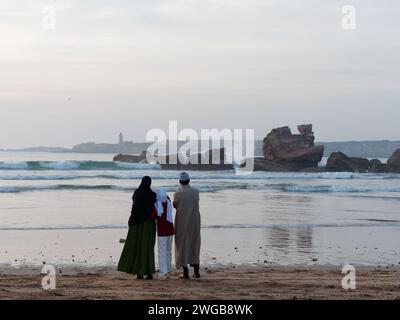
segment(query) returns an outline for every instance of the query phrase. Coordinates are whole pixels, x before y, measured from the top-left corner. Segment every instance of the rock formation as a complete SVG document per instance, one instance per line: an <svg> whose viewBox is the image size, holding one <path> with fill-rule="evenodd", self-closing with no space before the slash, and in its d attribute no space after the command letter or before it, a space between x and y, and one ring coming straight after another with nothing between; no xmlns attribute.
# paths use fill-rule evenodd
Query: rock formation
<svg viewBox="0 0 400 320"><path fill-rule="evenodd" d="M368 159L353 157L347 157L344 153L340 152L333 152L330 156L327 161L326 170L336 172L367 172L370 168L370 162Z"/></svg>
<svg viewBox="0 0 400 320"><path fill-rule="evenodd" d="M309 168L317 168L323 156L324 146L314 146L314 134L312 130L312 125L300 125L298 128L299 134L293 134L288 126L284 127L273 129L263 141L263 149L264 159L255 159L255 170L272 171L300 171Z"/></svg>
<svg viewBox="0 0 400 320"><path fill-rule="evenodd" d="M386 164L382 163L379 159L373 159L369 161L370 164L368 172L375 173L382 173L386 172L387 168L386 169Z"/></svg>
<svg viewBox="0 0 400 320"><path fill-rule="evenodd" d="M397 149L388 160L386 170L389 172L400 173L400 149Z"/></svg>
<svg viewBox="0 0 400 320"><path fill-rule="evenodd" d="M382 173L400 173L400 149L395 151L386 164L377 159L368 160L363 158L351 157L346 156L343 152L333 152L328 159L326 167L326 171L343 172L343 171L350 172L359 172Z"/></svg>
<svg viewBox="0 0 400 320"><path fill-rule="evenodd" d="M323 156L324 149L324 145L316 146L314 144L314 134L312 130L312 125L301 125L297 127L300 134L293 134L288 126L277 128L272 130L263 141L263 147L262 147L264 158L254 158L254 171L319 171L318 164L321 160ZM241 168L245 167L248 160L246 160L241 164Z"/></svg>
<svg viewBox="0 0 400 320"><path fill-rule="evenodd" d="M314 134L312 130L312 125L301 125L297 127L300 134L292 134L289 127L283 127L272 130L263 141L263 153L265 159L287 165L297 167L300 169L310 167L317 167L323 156L324 146L314 146Z"/></svg>
<svg viewBox="0 0 400 320"><path fill-rule="evenodd" d="M114 155L113 161L123 162L128 163L137 163L146 162L146 151L141 151L143 152L139 155L133 155L119 154L115 156Z"/></svg>

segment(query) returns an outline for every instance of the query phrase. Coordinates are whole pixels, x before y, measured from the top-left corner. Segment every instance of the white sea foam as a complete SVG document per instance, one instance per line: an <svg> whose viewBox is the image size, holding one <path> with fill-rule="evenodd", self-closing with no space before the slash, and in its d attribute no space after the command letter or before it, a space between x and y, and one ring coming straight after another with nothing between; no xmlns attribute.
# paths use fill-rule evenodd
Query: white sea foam
<svg viewBox="0 0 400 320"><path fill-rule="evenodd" d="M78 169L80 164L78 162L68 161L61 161L57 162L39 162L39 164L41 168L57 170L73 170Z"/></svg>
<svg viewBox="0 0 400 320"><path fill-rule="evenodd" d="M212 183L197 183L196 186L201 192L215 192L227 190L254 190L265 191L269 190L275 192L331 193L400 193L400 185L314 185L287 183L250 183L238 181L227 182L221 181L216 181ZM0 186L0 193L13 193L34 191L55 190L105 190L126 191L133 192L134 186L121 185L115 184L77 184L64 184L42 185L24 185ZM157 185L157 187L163 186L169 192L175 192L178 187L174 184Z"/></svg>
<svg viewBox="0 0 400 320"><path fill-rule="evenodd" d="M130 170L138 169L136 170L151 169L160 169L160 165L158 164L139 163L128 163L116 161L114 163L119 167L126 169L132 169Z"/></svg>
<svg viewBox="0 0 400 320"><path fill-rule="evenodd" d="M71 173L59 174L61 173L53 174L42 174L20 173L16 174L12 173L14 174L0 174L0 180L12 181L13 180L69 180L95 177L97 176L89 176Z"/></svg>
<svg viewBox="0 0 400 320"><path fill-rule="evenodd" d="M400 186L380 186L358 185L289 185L283 188L285 191L294 192L335 192L339 193L344 192L348 193L355 192L353 193L364 192L400 192Z"/></svg>
<svg viewBox="0 0 400 320"><path fill-rule="evenodd" d="M44 170L79 170L83 171L98 170L146 170L150 169L155 170L160 169L160 166L156 164L136 163L126 163L110 161L91 161L93 160L77 161L64 160L62 161L36 161L4 162L0 162L0 170L27 170L31 171Z"/></svg>
<svg viewBox="0 0 400 320"><path fill-rule="evenodd" d="M152 178L156 180L176 179L178 175L179 171L160 171L158 165L144 164L123 164L117 163L117 165L129 170L115 170L111 169L103 170L77 170L79 164L72 162L56 162L52 163L38 163L41 169L47 168L46 173L42 170L17 170L19 171L7 170L0 173L0 180L46 180L69 179L92 178L117 179L140 179L146 174L145 170L154 169L151 173ZM231 171L203 172L197 172L193 171L191 174L192 179L207 180L275 180L299 180L322 179L353 179L353 174L349 173L320 173L316 174L308 173L270 173L266 172L260 173L255 173L249 176L240 176Z"/></svg>
<svg viewBox="0 0 400 320"><path fill-rule="evenodd" d="M0 162L0 169L21 170L29 168L28 167L28 163L23 161L19 162Z"/></svg>
<svg viewBox="0 0 400 320"><path fill-rule="evenodd" d="M320 172L316 173L302 172L254 172L249 175L238 175L239 178L244 179L353 179L355 176L355 174L350 172Z"/></svg>

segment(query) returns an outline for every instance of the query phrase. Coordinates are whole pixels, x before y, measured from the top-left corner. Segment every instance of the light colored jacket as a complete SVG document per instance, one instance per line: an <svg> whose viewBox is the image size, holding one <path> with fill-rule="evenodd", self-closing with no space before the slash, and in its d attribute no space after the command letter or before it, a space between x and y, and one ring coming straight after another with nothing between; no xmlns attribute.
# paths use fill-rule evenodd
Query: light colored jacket
<svg viewBox="0 0 400 320"><path fill-rule="evenodd" d="M200 260L201 234L200 235L201 222L201 218L199 206L199 190L188 185L179 187L181 189L174 194L173 204L176 209L175 222L175 256L176 268L186 267L190 264L199 264Z"/></svg>

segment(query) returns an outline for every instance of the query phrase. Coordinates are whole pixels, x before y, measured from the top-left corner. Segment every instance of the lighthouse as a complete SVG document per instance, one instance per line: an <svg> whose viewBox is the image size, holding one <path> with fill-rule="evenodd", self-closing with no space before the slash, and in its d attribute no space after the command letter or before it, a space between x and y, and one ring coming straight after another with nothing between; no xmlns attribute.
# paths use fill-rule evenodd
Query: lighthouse
<svg viewBox="0 0 400 320"><path fill-rule="evenodd" d="M119 146L123 146L124 142L123 135L121 132L119 135Z"/></svg>

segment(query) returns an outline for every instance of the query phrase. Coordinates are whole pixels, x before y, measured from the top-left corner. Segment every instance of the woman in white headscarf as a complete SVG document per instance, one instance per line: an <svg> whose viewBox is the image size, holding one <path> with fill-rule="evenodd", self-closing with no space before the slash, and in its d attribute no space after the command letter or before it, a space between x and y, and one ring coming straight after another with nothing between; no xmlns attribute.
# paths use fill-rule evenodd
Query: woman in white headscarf
<svg viewBox="0 0 400 320"><path fill-rule="evenodd" d="M167 278L172 269L171 266L171 261L172 241L174 233L173 216L173 211L171 202L164 188L159 188L157 191L157 200L155 204L156 218L157 223L158 243L159 276L161 278Z"/></svg>

